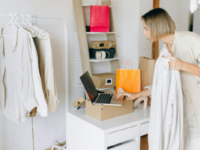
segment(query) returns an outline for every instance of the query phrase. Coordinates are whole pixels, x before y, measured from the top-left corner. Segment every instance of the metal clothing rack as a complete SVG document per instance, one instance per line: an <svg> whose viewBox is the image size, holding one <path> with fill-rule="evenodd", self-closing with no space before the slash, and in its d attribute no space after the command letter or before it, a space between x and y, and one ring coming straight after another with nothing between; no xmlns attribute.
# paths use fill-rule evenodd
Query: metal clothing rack
<svg viewBox="0 0 200 150"><path fill-rule="evenodd" d="M68 74L67 72L69 68L68 63L68 52L67 37L67 27L65 21L59 18L54 18L44 17L40 17L34 16L38 19L45 20L53 20L57 21L56 20L61 22L63 24L64 30L65 46L65 57L66 55L65 63L66 64L65 67L66 72L65 70L66 84L65 83L66 87L66 100L70 99L69 98L69 93L68 95L69 88L68 81L67 83L69 76L68 78ZM59 148L59 150L66 150L66 145L61 147L55 146L54 147L53 145L52 150L54 150L54 148ZM0 16L5 17L12 17L12 14L0 14Z"/></svg>

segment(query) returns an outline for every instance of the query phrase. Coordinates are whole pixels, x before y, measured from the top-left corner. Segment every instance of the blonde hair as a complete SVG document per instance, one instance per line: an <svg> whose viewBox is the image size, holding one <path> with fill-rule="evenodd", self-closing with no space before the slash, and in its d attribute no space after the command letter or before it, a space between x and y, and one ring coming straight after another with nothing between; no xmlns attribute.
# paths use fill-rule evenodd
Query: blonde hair
<svg viewBox="0 0 200 150"><path fill-rule="evenodd" d="M148 31L150 36L150 41L155 41L164 36L168 34L174 34L176 29L175 23L174 22L167 12L167 11L163 10L165 9L160 8L156 8L156 9L151 10L145 14L141 17L145 22L147 26Z"/></svg>

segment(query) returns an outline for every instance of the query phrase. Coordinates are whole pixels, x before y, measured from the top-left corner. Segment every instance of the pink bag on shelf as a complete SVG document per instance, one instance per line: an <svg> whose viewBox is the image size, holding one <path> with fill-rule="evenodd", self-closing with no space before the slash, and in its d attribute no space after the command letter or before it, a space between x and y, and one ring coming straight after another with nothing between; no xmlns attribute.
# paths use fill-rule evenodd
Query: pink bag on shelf
<svg viewBox="0 0 200 150"><path fill-rule="evenodd" d="M109 6L101 6L98 5L94 6L90 6L90 32L109 32L110 30L110 17ZM97 4L98 4L98 0L97 0Z"/></svg>

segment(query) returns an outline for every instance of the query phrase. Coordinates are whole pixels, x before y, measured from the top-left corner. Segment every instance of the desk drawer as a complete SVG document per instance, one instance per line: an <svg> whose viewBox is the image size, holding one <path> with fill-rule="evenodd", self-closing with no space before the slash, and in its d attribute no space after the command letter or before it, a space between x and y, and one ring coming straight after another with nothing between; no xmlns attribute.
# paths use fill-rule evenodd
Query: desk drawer
<svg viewBox="0 0 200 150"><path fill-rule="evenodd" d="M141 125L140 132L140 136L142 136L146 134L148 134L148 130L149 122L147 122L142 124Z"/></svg>
<svg viewBox="0 0 200 150"><path fill-rule="evenodd" d="M117 146L112 148L108 148L108 150L132 150L137 149L137 142L135 141L131 141L133 142L129 142L125 144Z"/></svg>
<svg viewBox="0 0 200 150"><path fill-rule="evenodd" d="M107 145L108 147L113 145L127 141L133 139L137 137L137 126L133 126L135 127L132 127L124 129L111 133L110 133L106 136L108 136L108 145Z"/></svg>

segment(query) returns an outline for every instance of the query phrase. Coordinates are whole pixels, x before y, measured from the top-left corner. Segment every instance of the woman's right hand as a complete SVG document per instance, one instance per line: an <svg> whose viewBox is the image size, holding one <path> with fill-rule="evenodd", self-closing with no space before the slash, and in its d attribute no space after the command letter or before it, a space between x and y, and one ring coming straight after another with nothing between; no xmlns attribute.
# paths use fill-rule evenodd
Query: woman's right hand
<svg viewBox="0 0 200 150"><path fill-rule="evenodd" d="M138 98L136 93L123 92L119 92L116 94L116 98L119 98L121 96L126 96L125 101L129 100L133 100Z"/></svg>

